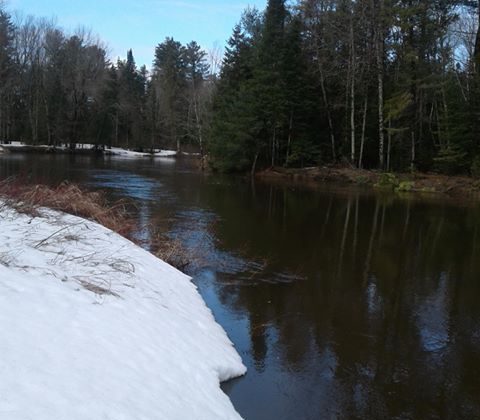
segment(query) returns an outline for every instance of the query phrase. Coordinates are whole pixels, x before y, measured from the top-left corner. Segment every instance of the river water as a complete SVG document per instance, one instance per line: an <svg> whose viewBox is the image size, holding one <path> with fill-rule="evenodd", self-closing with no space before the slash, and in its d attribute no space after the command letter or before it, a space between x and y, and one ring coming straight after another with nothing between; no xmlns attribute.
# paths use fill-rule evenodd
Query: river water
<svg viewBox="0 0 480 420"><path fill-rule="evenodd" d="M150 235L153 228L183 242L192 257L189 273L218 321L228 333L248 368L247 376L222 385L244 419L479 419L480 415L480 209L479 203L461 203L451 199L396 195L322 187L307 190L300 187L251 182L244 179L200 174L182 160L113 160L63 156L0 155L0 177L17 174L37 182L55 183L66 179L81 183L89 188L105 190L113 198L126 198L135 201L135 215L142 228L138 236Z"/></svg>

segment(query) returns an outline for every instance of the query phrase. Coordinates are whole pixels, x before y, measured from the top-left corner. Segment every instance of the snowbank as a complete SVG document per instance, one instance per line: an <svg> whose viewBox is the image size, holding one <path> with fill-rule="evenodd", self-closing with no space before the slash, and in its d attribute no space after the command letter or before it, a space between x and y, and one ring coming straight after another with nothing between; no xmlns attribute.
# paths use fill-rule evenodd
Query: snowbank
<svg viewBox="0 0 480 420"><path fill-rule="evenodd" d="M23 147L27 146L23 143L18 141L12 141L7 144L2 144L2 147L8 148L9 147Z"/></svg>
<svg viewBox="0 0 480 420"><path fill-rule="evenodd" d="M178 152L171 150L164 150L156 149L153 154L145 152L137 152L121 148L114 147L104 150L104 154L108 156L113 156L129 158L158 157L176 157ZM34 148L35 150L50 149L54 147L47 145L39 145L31 146L21 142L15 141L6 144L2 144L0 147L0 153L2 149L7 150L17 150L22 151L22 149L30 149ZM96 147L92 144L82 144L78 143L75 148L78 150L92 150ZM64 145L60 145L53 148L58 151L68 151L71 149Z"/></svg>
<svg viewBox="0 0 480 420"><path fill-rule="evenodd" d="M155 150L153 154L144 152L137 152L120 148L115 148L113 147L104 151L105 155L123 157L127 158L150 157L176 157L177 153L176 151L166 150Z"/></svg>
<svg viewBox="0 0 480 420"><path fill-rule="evenodd" d="M45 210L36 218L18 213L0 203L0 391L0 420L64 420L109 419L113 420L200 419L240 419L229 399L220 389L219 383L245 373L245 367L222 328L218 325L188 277L120 236L97 224L72 216Z"/></svg>

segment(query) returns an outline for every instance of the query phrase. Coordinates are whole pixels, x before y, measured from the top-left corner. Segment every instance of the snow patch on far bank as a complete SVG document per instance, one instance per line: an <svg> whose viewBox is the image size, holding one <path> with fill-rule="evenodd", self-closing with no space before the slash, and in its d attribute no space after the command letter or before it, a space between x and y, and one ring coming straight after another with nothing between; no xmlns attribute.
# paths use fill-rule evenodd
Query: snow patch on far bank
<svg viewBox="0 0 480 420"><path fill-rule="evenodd" d="M167 150L155 149L153 153L145 152L136 152L131 150L115 147L108 148L103 151L104 155L108 156L112 156L130 158L157 157L161 158L170 157L172 158L177 156L177 152L172 150ZM16 141L14 141L0 145L0 154L2 151L15 150L22 151L22 149L34 149L40 151L43 149L47 150L66 151L70 151L70 147L66 145L48 146L50 145L28 145L24 143ZM95 145L86 143L86 144L79 143L75 145L75 150L88 151L92 151L95 149Z"/></svg>
<svg viewBox="0 0 480 420"><path fill-rule="evenodd" d="M0 418L9 420L94 419L128 420L239 419L229 399L220 389L219 383L245 373L245 367L222 328L218 325L188 277L122 237L95 223L72 216L46 210L38 217L23 216L0 202L0 329L3 335L0 344Z"/></svg>
<svg viewBox="0 0 480 420"><path fill-rule="evenodd" d="M154 153L137 152L125 149L119 148L113 148L113 147L104 151L105 155L110 156L115 156L128 158L151 157L177 157L177 151L165 150L155 150Z"/></svg>

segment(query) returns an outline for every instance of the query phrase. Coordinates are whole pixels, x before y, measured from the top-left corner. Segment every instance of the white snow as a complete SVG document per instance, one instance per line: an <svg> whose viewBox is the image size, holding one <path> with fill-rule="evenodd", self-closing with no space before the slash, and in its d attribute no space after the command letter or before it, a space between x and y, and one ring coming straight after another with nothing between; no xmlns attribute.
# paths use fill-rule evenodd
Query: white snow
<svg viewBox="0 0 480 420"><path fill-rule="evenodd" d="M125 149L112 147L112 148L104 150L106 155L123 157L127 158L150 157L174 157L178 154L176 151L166 150L155 150L153 154L144 152L137 152Z"/></svg>
<svg viewBox="0 0 480 420"><path fill-rule="evenodd" d="M115 147L104 150L105 155L129 158L157 157L161 158L168 157L177 157L177 151L169 150L155 149L153 154L146 152L137 152L126 149ZM24 147L30 147L27 144L17 141L13 141L8 144L0 144L0 152L10 149L20 149ZM86 143L86 144L79 143L75 145L77 149L92 149L96 146ZM56 149L61 150L67 150L69 146L65 145L55 146ZM48 145L37 145L34 147L48 149L52 147Z"/></svg>
<svg viewBox="0 0 480 420"><path fill-rule="evenodd" d="M229 399L220 389L219 383L244 374L246 369L223 329L218 325L189 278L134 244L98 224L45 209L38 218L20 214L0 202L0 420L7 420L188 420L240 419Z"/></svg>
<svg viewBox="0 0 480 420"><path fill-rule="evenodd" d="M16 141L12 141L7 144L2 144L1 147L8 150L9 148L13 148L17 149L18 148L23 148L31 146L22 142ZM43 148L50 148L53 146L45 145L37 145L34 147ZM65 146L59 146L56 148L61 149L65 149Z"/></svg>
<svg viewBox="0 0 480 420"><path fill-rule="evenodd" d="M25 144L21 142L17 141L13 141L8 144L2 144L2 147L7 148L10 146L11 147L25 147Z"/></svg>

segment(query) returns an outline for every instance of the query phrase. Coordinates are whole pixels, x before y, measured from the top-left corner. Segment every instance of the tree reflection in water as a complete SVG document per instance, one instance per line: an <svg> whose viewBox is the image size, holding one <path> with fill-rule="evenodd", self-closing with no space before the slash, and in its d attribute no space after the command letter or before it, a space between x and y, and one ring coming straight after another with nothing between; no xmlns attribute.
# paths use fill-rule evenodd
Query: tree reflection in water
<svg viewBox="0 0 480 420"><path fill-rule="evenodd" d="M276 404L284 408L283 398L286 392L303 407L306 418L351 418L469 418L480 416L479 393L480 347L477 332L480 328L479 283L480 266L477 243L478 210L474 207L461 208L452 205L398 197L352 194L316 194L297 192L271 186L267 194L259 194L258 187L255 200L239 208L234 200L211 201L217 213L243 222L239 224L227 222L216 224L215 236L220 239L220 249L242 249L246 260L264 257L270 262L262 275L268 282L245 283L248 273L237 279L240 284L229 282L222 286L224 274L217 273L221 302L236 312L248 314L250 337L249 351L258 375L277 375L268 366L277 360L284 379L278 384L280 392L269 401L264 401L261 386L254 405ZM276 283L274 277L280 272L294 273L304 279ZM234 400L243 382L238 381L228 388ZM296 406L284 409L282 418L294 418ZM256 418L255 409L243 406L246 418ZM301 384L292 387L299 377Z"/></svg>
<svg viewBox="0 0 480 420"><path fill-rule="evenodd" d="M181 162L165 164L148 161L89 160L84 158L0 156L0 175L25 174L32 180L56 182L67 179L110 191L114 198L130 198L136 201L139 220L181 240L192 255L200 251L201 256L191 268L199 289L218 320L227 331L249 369L248 376L224 385L235 406L246 419L335 419L436 418L469 419L480 418L480 312L479 204L462 204L449 200L343 190L337 188L308 191L292 187L250 183L241 179L203 176L184 168Z"/></svg>

